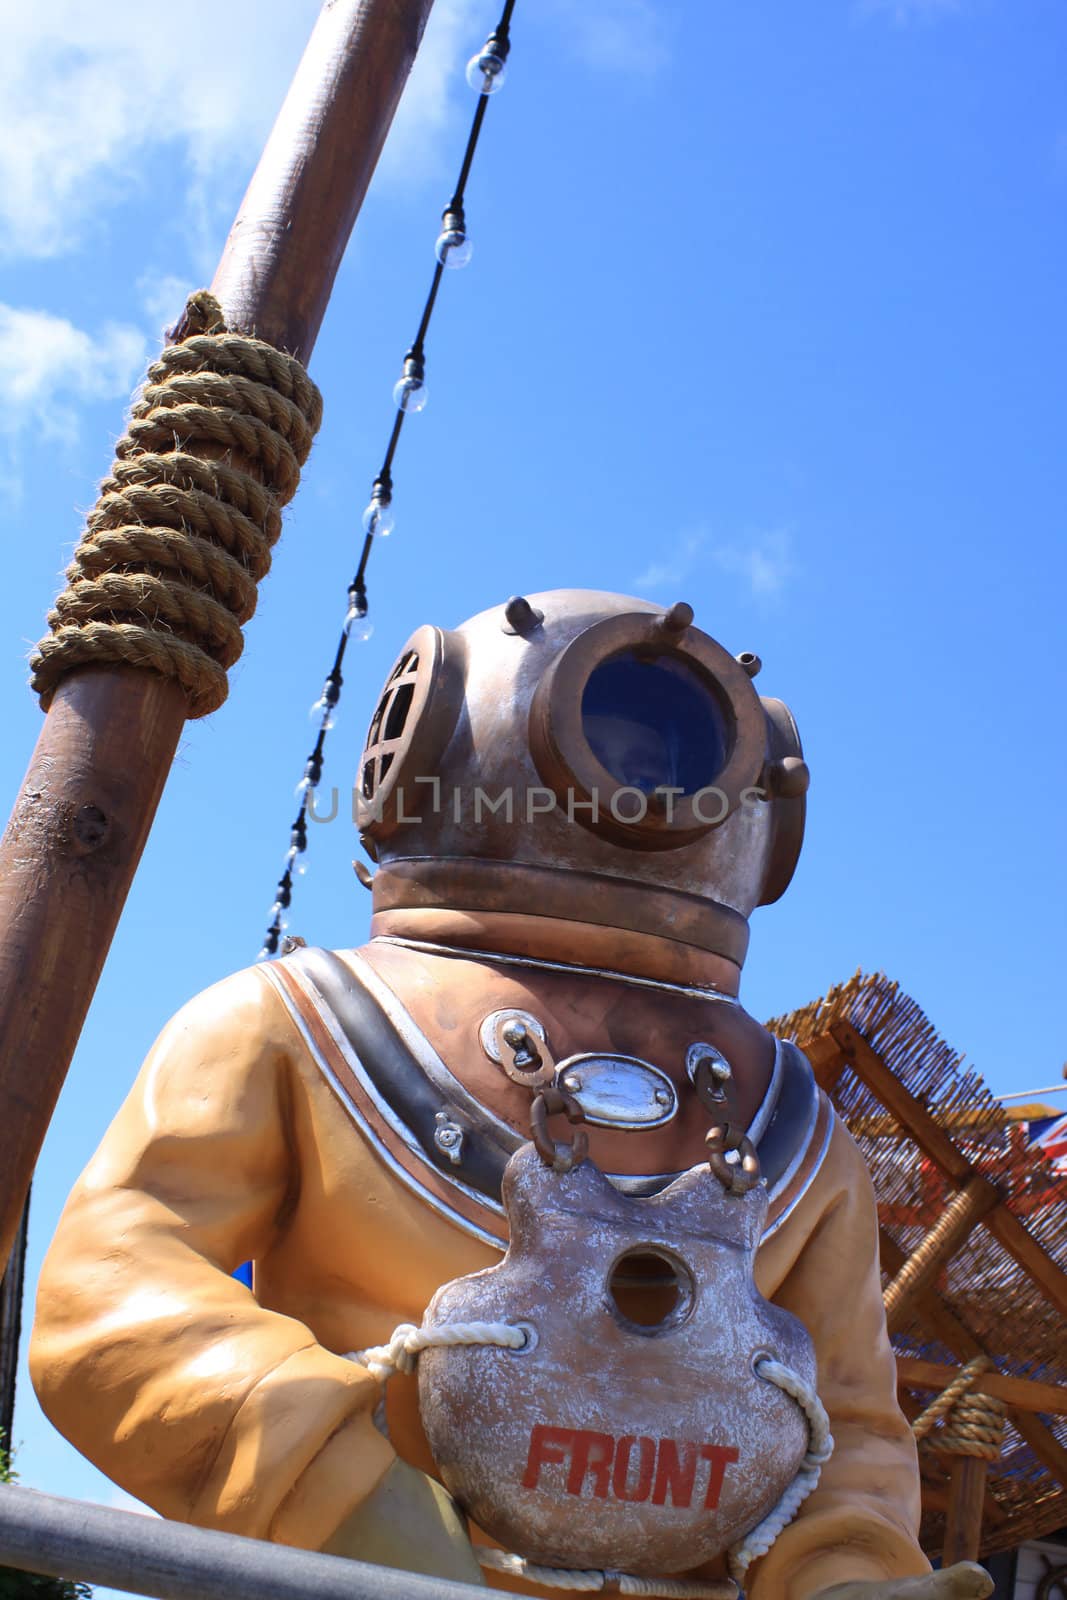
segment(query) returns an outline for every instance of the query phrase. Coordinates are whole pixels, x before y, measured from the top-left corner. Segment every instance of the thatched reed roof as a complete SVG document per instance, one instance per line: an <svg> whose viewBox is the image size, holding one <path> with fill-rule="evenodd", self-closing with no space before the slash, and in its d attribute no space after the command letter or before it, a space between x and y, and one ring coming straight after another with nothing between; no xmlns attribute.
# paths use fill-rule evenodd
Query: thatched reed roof
<svg viewBox="0 0 1067 1600"><path fill-rule="evenodd" d="M988 1472L982 1533L984 1555L1067 1526L1067 1182L992 1095L976 1070L939 1037L919 1006L883 975L857 975L821 999L767 1025L800 1045L866 1155L879 1201L883 1278L905 1412L914 1418L968 1360L983 1353L992 1359L997 1376L982 1379L982 1389L1008 1401L1008 1422L1002 1455ZM922 1541L929 1554L940 1554L950 1478L945 1456L923 1446L920 1450L924 1495Z"/></svg>

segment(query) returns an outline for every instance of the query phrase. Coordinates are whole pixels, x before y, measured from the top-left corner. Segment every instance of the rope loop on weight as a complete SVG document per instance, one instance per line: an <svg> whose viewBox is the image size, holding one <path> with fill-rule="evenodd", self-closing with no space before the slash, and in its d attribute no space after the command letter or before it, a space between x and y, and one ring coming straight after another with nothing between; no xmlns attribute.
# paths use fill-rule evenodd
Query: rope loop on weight
<svg viewBox="0 0 1067 1600"><path fill-rule="evenodd" d="M537 1584L580 1592L607 1592L672 1600L735 1600L750 1564L766 1554L815 1488L834 1447L827 1414L814 1387L793 1369L764 1352L754 1362L757 1375L793 1398L805 1419L809 1445L795 1476L769 1514L727 1551L730 1579L709 1582L676 1578L652 1578L599 1569L577 1569L537 1565L514 1553L478 1546L476 1552L482 1566ZM495 1346L520 1350L528 1346L532 1330L506 1322L471 1322L419 1327L400 1323L386 1344L347 1354L345 1358L359 1364L384 1383L397 1371L409 1375L415 1371L419 1355L424 1349L463 1346Z"/></svg>
<svg viewBox="0 0 1067 1600"><path fill-rule="evenodd" d="M779 1388L794 1400L803 1414L808 1432L808 1448L795 1476L767 1516L727 1552L730 1576L742 1587L749 1565L769 1552L778 1536L794 1519L803 1503L818 1486L822 1468L831 1457L834 1447L827 1413L815 1389L796 1371L765 1353L754 1362L756 1375Z"/></svg>
<svg viewBox="0 0 1067 1600"><path fill-rule="evenodd" d="M217 299L204 290L191 295L174 339L150 367L132 408L130 421L66 575L69 582L48 617L50 631L31 658L32 684L46 711L61 679L72 669L94 664L123 664L146 668L181 683L194 719L217 709L227 697L227 673L243 651L242 625L255 613L258 581L267 573L281 526L281 509L293 496L322 416L322 397L299 361L267 343L227 331Z"/></svg>
<svg viewBox="0 0 1067 1600"><path fill-rule="evenodd" d="M529 1335L526 1329L512 1323L477 1321L418 1328L413 1324L399 1324L386 1344L347 1354L346 1358L364 1366L375 1377L384 1382L396 1372L408 1375L414 1372L419 1354L425 1349L464 1346L495 1346L517 1350L527 1347Z"/></svg>

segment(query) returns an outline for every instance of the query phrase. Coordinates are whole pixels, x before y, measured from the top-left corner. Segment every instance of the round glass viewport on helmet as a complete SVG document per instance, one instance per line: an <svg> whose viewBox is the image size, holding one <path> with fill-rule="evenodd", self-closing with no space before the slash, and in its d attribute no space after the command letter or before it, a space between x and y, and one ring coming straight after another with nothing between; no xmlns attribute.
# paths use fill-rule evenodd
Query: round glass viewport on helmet
<svg viewBox="0 0 1067 1600"><path fill-rule="evenodd" d="M532 701L530 727L531 747L540 775L575 821L617 842L639 849L671 849L689 843L720 824L737 809L746 788L757 786L765 759L766 723L760 700L745 669L710 637L693 627L688 607L659 615L642 612L617 615L593 624L567 646L547 671Z"/></svg>

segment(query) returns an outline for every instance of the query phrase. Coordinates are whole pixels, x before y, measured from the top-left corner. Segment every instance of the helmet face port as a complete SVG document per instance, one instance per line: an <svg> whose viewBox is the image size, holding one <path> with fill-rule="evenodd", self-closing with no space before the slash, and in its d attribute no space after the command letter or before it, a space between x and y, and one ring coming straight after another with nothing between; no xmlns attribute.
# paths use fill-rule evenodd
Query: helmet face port
<svg viewBox="0 0 1067 1600"><path fill-rule="evenodd" d="M582 727L593 754L620 784L650 794L665 787L690 796L714 782L726 762L726 721L712 691L690 665L673 653L652 658L624 650L602 662L591 672L582 695Z"/></svg>
<svg viewBox="0 0 1067 1600"><path fill-rule="evenodd" d="M693 842L724 822L738 807L745 791L757 786L766 755L766 723L758 695L743 667L710 637L691 625L669 626L672 615L634 611L595 621L565 647L544 675L531 704L530 745L538 770L568 817L608 839L634 849L670 850Z"/></svg>

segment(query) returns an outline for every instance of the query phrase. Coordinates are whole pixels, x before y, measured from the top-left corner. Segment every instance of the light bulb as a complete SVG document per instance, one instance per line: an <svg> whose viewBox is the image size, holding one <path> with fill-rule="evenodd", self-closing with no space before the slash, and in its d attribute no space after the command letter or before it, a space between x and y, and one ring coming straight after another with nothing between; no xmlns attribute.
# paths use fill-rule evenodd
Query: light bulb
<svg viewBox="0 0 1067 1600"><path fill-rule="evenodd" d="M458 269L468 265L474 248L467 232L463 208L447 208L442 219L442 230L436 242L435 251L437 260L446 268Z"/></svg>
<svg viewBox="0 0 1067 1600"><path fill-rule="evenodd" d="M328 731L335 726L334 710L336 702L331 702L324 694L310 707L308 715L310 721L319 723L322 728Z"/></svg>
<svg viewBox="0 0 1067 1600"><path fill-rule="evenodd" d="M387 537L395 528L395 518L390 501L380 499L375 491L362 516L362 526L365 533L375 536ZM397 399L398 408L406 410L421 409L421 407L405 406ZM403 379L396 387L397 391L408 380ZM394 390L394 399L398 398Z"/></svg>
<svg viewBox="0 0 1067 1600"><path fill-rule="evenodd" d="M367 617L365 609L361 610L357 605L352 605L346 615L344 626L346 634L352 639L358 642L365 642L372 637L374 630L373 622Z"/></svg>
<svg viewBox="0 0 1067 1600"><path fill-rule="evenodd" d="M466 76L469 86L483 95L489 95L497 92L504 84L506 77L505 59L488 44L469 61L466 70Z"/></svg>
<svg viewBox="0 0 1067 1600"><path fill-rule="evenodd" d="M418 413L425 407L428 397L424 376L424 366L421 360L409 356L405 360L402 376L393 388L393 400L398 409L406 413Z"/></svg>

